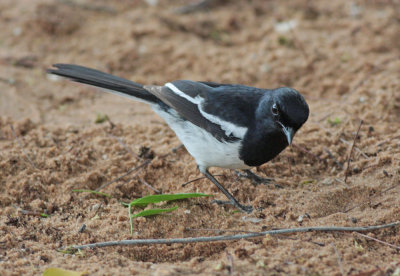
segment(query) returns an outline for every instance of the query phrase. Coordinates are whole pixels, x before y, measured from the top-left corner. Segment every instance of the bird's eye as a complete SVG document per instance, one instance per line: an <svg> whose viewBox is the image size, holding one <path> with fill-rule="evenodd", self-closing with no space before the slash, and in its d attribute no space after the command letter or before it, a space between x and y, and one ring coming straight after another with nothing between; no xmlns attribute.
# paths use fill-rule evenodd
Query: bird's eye
<svg viewBox="0 0 400 276"><path fill-rule="evenodd" d="M277 105L275 104L274 103L271 109L272 113L272 114L276 116L279 115L279 111Z"/></svg>

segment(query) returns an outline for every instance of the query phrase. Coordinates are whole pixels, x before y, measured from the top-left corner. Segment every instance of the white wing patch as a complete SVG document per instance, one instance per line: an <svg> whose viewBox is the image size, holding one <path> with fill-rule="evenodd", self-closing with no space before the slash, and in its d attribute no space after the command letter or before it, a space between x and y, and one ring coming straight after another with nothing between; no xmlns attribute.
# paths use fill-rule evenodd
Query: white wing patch
<svg viewBox="0 0 400 276"><path fill-rule="evenodd" d="M205 101L199 96L197 96L194 98L191 97L185 93L184 93L180 90L174 85L173 84L168 82L164 85L167 87L171 90L176 94L195 104L199 105L203 101Z"/></svg>
<svg viewBox="0 0 400 276"><path fill-rule="evenodd" d="M243 139L248 129L248 128L235 125L235 124L228 122L214 115L205 112L202 106L205 100L199 95L194 98L191 97L177 88L176 86L171 83L166 83L165 86L172 90L176 94L197 105L200 112L206 119L215 124L220 125L221 129L225 131L226 136L230 136L232 133L236 137Z"/></svg>

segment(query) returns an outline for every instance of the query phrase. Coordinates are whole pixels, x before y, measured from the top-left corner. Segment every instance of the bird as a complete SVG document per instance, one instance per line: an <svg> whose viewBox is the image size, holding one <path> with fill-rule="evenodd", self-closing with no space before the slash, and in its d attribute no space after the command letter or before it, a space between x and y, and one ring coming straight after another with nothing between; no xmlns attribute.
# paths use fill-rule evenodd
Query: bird
<svg viewBox="0 0 400 276"><path fill-rule="evenodd" d="M47 73L67 78L73 81L101 88L108 92L146 103L151 106L154 112L160 116L175 133L187 150L195 160L199 171L220 189L228 199L231 204L241 211L251 213L254 207L243 205L209 172L209 168L214 167L243 170L249 173L251 168L259 166L271 160L291 144L295 134L307 120L309 115L309 108L305 99L297 90L287 87L281 87L273 89L264 89L238 84L227 84L204 81L178 80L168 82L163 85L144 85L94 69L74 64L54 64L52 68L48 69Z"/></svg>

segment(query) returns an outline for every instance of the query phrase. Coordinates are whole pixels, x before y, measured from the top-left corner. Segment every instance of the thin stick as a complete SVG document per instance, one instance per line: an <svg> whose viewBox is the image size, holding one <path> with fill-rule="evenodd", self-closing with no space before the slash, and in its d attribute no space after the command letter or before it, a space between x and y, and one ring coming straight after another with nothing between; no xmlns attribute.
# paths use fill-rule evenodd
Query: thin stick
<svg viewBox="0 0 400 276"><path fill-rule="evenodd" d="M175 9L175 13L180 14L186 14L195 12L199 10L204 10L210 7L210 4L214 1L212 0L201 0L196 2L195 2Z"/></svg>
<svg viewBox="0 0 400 276"><path fill-rule="evenodd" d="M364 157L364 158L369 159L368 155L367 155L357 147L354 147L354 149ZM340 138L340 141L348 145L351 145L351 143L342 138Z"/></svg>
<svg viewBox="0 0 400 276"><path fill-rule="evenodd" d="M394 248L398 250L400 250L400 246L397 246L386 242L369 236L361 233L355 232L354 233L368 239L373 240L377 242L388 246Z"/></svg>
<svg viewBox="0 0 400 276"><path fill-rule="evenodd" d="M336 256L338 260L339 267L341 272L341 275L344 276L345 274L341 258L339 253L334 243L331 243L331 244L334 249Z"/></svg>
<svg viewBox="0 0 400 276"><path fill-rule="evenodd" d="M32 160L29 156L27 152L23 146L21 142L19 137L17 135L12 124L10 124L10 128L13 134L13 135L21 149L26 157L26 158L33 168L38 170L38 167L34 164Z"/></svg>
<svg viewBox="0 0 400 276"><path fill-rule="evenodd" d="M222 229L204 228L187 228L184 230L189 231L210 231L224 233L228 232L235 233L260 233L258 232L242 230L226 230Z"/></svg>
<svg viewBox="0 0 400 276"><path fill-rule="evenodd" d="M351 158L356 142L359 132L363 123L363 120L361 120L357 131L355 136L353 142L349 155L347 161L347 169L346 167L344 182L346 183L348 177L348 173L350 166Z"/></svg>
<svg viewBox="0 0 400 276"><path fill-rule="evenodd" d="M111 134L107 134L108 136L117 140L131 155L138 159L140 159L140 157L132 151L132 150L129 146L124 143L123 139L120 138Z"/></svg>
<svg viewBox="0 0 400 276"><path fill-rule="evenodd" d="M233 275L234 271L234 261L233 256L227 251L229 250L225 250L227 258L227 259L229 263L228 269L229 275Z"/></svg>
<svg viewBox="0 0 400 276"><path fill-rule="evenodd" d="M152 190L158 194L162 193L161 192L148 183L146 181L139 178L139 181L144 185Z"/></svg>
<svg viewBox="0 0 400 276"><path fill-rule="evenodd" d="M212 231L217 233L219 232L223 233L227 232L240 233L260 233L258 232L242 230L227 230L208 228L199 229L193 228L187 228L184 230L191 231ZM299 241L305 242L309 242L316 245L321 246L325 246L325 244L321 243L315 242L310 239L311 240L301 240ZM291 238L289 237L279 236L277 234L278 238L287 239L298 241L300 239Z"/></svg>
<svg viewBox="0 0 400 276"><path fill-rule="evenodd" d="M295 228L272 230L256 233L243 234L226 236L221 235L219 236L206 237L186 238L158 239L147 239L125 240L111 241L80 245L81 246L72 246L71 249L75 250L79 250L89 248L93 248L113 246L130 245L138 245L161 244L184 243L211 242L246 239L265 236L266 235L287 234L291 233L308 232L315 232L319 231L330 232L336 231L337 232L351 232L358 231L356 232L371 231L392 227L400 225L400 221L396 222L382 225L358 227L339 227L329 226L315 227Z"/></svg>
<svg viewBox="0 0 400 276"><path fill-rule="evenodd" d="M149 164L151 160L149 159L147 159L140 165L136 167L132 168L122 175L116 178L111 181L104 184L97 188L95 191L98 191L118 181L128 175L135 171L136 171L144 167Z"/></svg>
<svg viewBox="0 0 400 276"><path fill-rule="evenodd" d="M342 180L336 177L333 179L338 182L347 186L347 184Z"/></svg>

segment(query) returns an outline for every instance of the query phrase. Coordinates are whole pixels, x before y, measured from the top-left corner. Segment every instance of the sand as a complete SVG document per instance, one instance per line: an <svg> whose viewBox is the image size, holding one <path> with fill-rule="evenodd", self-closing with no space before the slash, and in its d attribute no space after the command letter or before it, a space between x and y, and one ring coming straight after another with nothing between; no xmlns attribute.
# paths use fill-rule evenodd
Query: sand
<svg viewBox="0 0 400 276"><path fill-rule="evenodd" d="M176 10L185 1L159 1L155 6L143 1L55 1L36 0L24 1L1 0L0 6L0 270L2 275L40 275L46 268L54 267L87 272L91 275L276 275L280 274L321 275L369 275L398 275L400 268L400 250L353 233L311 232L225 242L114 247L86 250L76 254L58 253L57 248L95 242L126 239L197 237L225 234L217 230L263 231L270 229L315 226L361 226L383 224L400 220L400 4L396 1L256 1L218 1L207 10L179 15ZM296 135L293 147L288 148L272 161L253 170L262 176L274 178L277 185L255 185L248 179L239 178L233 171L215 168L211 170L240 201L258 209L249 215L236 212L234 208L214 205L209 198L199 198L158 205L164 207L180 206L174 213L135 219L131 236L127 210L121 203L150 194L202 192L223 200L223 196L213 184L204 179L182 186L185 182L201 177L192 158L184 148L171 151L181 143L162 120L146 105L108 94L94 88L47 76L45 70L55 63L74 63L89 66L146 84L161 84L178 78L243 84L268 88L291 86L303 94L310 106L311 113L308 121ZM142 164L150 157L150 164L101 189L114 198L78 193L72 189L96 189ZM392 245L400 245L399 227L363 233ZM105 115L110 119L96 124L96 119ZM355 141L355 146L347 171L350 149ZM359 135L354 139L362 119Z"/></svg>

